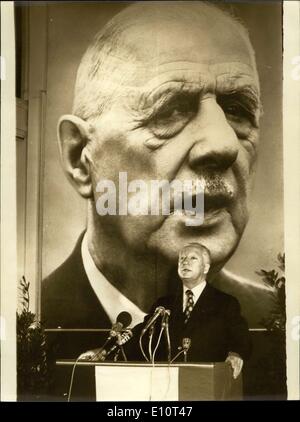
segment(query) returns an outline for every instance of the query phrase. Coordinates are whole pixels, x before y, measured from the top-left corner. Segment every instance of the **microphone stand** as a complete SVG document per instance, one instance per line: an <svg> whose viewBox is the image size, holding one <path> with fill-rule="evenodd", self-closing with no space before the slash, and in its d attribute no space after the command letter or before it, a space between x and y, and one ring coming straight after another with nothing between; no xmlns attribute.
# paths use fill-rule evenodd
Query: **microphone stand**
<svg viewBox="0 0 300 422"><path fill-rule="evenodd" d="M181 349L175 356L172 360L171 363L173 363L182 353L184 356L184 361L186 364L187 360L187 355L189 348L190 350L191 344L191 339L187 338L184 338L183 341L183 345L179 348Z"/></svg>
<svg viewBox="0 0 300 422"><path fill-rule="evenodd" d="M145 358L146 361L149 362L149 360L144 350L142 340L145 333L155 324L157 319L158 319L162 312L163 312L166 310L162 307L157 307L154 313L150 318L146 324L145 328L142 331L140 336L139 337L139 346L144 358ZM150 332L150 335L149 342L152 341L153 332ZM150 356L150 361L151 359L151 352L149 352ZM149 344L148 351L150 347L150 345ZM151 335L152 333L152 337Z"/></svg>
<svg viewBox="0 0 300 422"><path fill-rule="evenodd" d="M121 333L118 333L117 336L117 340L118 348L114 356L113 361L116 362L117 362L121 351L124 361L127 362L127 357L126 355L122 344L119 344L122 342L122 338Z"/></svg>
<svg viewBox="0 0 300 422"><path fill-rule="evenodd" d="M180 350L182 351L179 351L171 361L170 363L173 363L180 355L184 353L185 355L185 360L184 360L186 363L186 352L184 350Z"/></svg>
<svg viewBox="0 0 300 422"><path fill-rule="evenodd" d="M121 347L120 345L114 355L113 361L116 362L117 362L121 348ZM121 334L119 333L117 333L117 345L121 340Z"/></svg>
<svg viewBox="0 0 300 422"><path fill-rule="evenodd" d="M148 346L149 360L152 361L152 341L154 333L155 327L155 323L150 327L149 332L149 339Z"/></svg>
<svg viewBox="0 0 300 422"><path fill-rule="evenodd" d="M157 350L160 343L163 332L165 329L165 327L161 327L161 328L157 342L155 348L153 352L152 359L152 364L154 367L155 361L155 355Z"/></svg>
<svg viewBox="0 0 300 422"><path fill-rule="evenodd" d="M171 344L170 340L169 325L169 319L170 311L166 310L166 314L165 317L166 319L164 324L166 340L167 340L168 356L168 364L170 364L171 358Z"/></svg>
<svg viewBox="0 0 300 422"><path fill-rule="evenodd" d="M164 332L167 340L168 354L168 364L170 364L171 356L171 346L169 330L169 322L168 324L170 314L170 310L166 309L164 313L162 321L161 328L156 346L153 353L152 359L152 363L154 366L154 361L156 352L159 346L163 332Z"/></svg>
<svg viewBox="0 0 300 422"><path fill-rule="evenodd" d="M119 347L121 348L118 350L121 350L123 357L124 361L127 362L127 357L124 350L123 345Z"/></svg>
<svg viewBox="0 0 300 422"><path fill-rule="evenodd" d="M169 330L169 326L167 325L165 329L165 333L167 341L168 353L168 364L170 364L171 358L171 346Z"/></svg>

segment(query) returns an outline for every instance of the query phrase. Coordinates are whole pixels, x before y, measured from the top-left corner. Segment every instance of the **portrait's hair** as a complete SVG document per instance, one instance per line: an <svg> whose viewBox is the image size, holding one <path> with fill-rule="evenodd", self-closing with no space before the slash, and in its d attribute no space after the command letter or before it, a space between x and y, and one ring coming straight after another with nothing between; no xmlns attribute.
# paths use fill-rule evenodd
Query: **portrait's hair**
<svg viewBox="0 0 300 422"><path fill-rule="evenodd" d="M180 252L190 248L197 249L199 250L202 255L209 264L211 263L211 254L208 248L202 244L201 244L197 242L190 242L183 247Z"/></svg>
<svg viewBox="0 0 300 422"><path fill-rule="evenodd" d="M113 81L114 72L120 69L120 66L125 66L124 72L134 72L137 59L134 48L126 43L124 35L128 29L138 24L140 20L151 17L155 21L160 20L163 10L163 17L170 18L196 20L200 14L207 14L212 11L220 16L227 24L234 25L241 36L247 44L255 69L256 67L255 53L251 44L247 28L232 12L225 10L218 4L205 1L197 2L188 2L180 1L169 5L167 1L163 5L143 2L131 4L116 15L99 31L83 56L78 69L74 93L73 114L85 120L98 117L109 106L113 95L118 96L117 85ZM156 12L158 7L163 7L160 13Z"/></svg>

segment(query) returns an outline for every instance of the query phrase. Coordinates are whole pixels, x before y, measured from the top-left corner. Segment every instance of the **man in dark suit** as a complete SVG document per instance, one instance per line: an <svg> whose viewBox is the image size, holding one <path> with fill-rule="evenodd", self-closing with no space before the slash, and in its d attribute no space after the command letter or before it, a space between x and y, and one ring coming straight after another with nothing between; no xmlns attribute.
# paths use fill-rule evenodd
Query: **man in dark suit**
<svg viewBox="0 0 300 422"><path fill-rule="evenodd" d="M253 325L273 309L276 298L274 292L262 286L221 271L238 246L248 219L248 195L253 175L259 137L260 91L254 53L246 30L238 21L212 4L205 2L176 2L170 7L161 2L145 2L130 5L113 18L97 35L82 59L77 76L72 114L65 115L60 120L58 128L60 154L64 171L77 192L87 200L87 229L68 260L42 283L42 318L47 327L78 328L109 327L122 310L132 313L134 324L140 322L155 300L175 289L178 283L172 276L180 250L186 243L196 241L206 246L211 252L211 264L208 279L212 284L217 283L221 289L238 297ZM192 216L184 211L180 214L171 211L169 215L139 215L117 211L114 215L100 213L97 205L102 193L98 188L99 181L110 181L118 192L120 172L127 175L128 183L141 180L147 186L154 180L205 182L204 218L201 226L195 227L187 225ZM132 200L132 192L128 192L128 201Z"/></svg>
<svg viewBox="0 0 300 422"><path fill-rule="evenodd" d="M188 340L190 344L187 354L189 362L229 361L232 366L234 378L238 376L242 368L244 360L249 358L251 350L251 343L247 323L241 315L239 303L235 298L212 287L205 281L210 265L210 253L205 247L197 243L190 243L180 251L178 265L178 274L183 283L176 295L170 295L159 299L152 308L152 313L161 306L170 311L169 329L171 349L171 358L174 359L182 347L182 343ZM144 360L139 345L139 339L143 329L151 317L151 313L145 319L143 323L133 328L134 336L127 346L127 352L130 360ZM156 355L151 359L168 361L168 347L165 335L159 345ZM148 349L149 336L146 332L142 338L142 345L145 353ZM156 334L152 342L153 349L158 341L159 323L156 322L155 330Z"/></svg>

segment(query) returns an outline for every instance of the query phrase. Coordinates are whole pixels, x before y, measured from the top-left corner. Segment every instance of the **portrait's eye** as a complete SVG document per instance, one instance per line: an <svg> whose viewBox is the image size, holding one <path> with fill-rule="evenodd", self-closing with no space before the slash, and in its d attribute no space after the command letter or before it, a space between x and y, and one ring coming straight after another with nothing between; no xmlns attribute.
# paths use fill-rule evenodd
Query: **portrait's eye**
<svg viewBox="0 0 300 422"><path fill-rule="evenodd" d="M163 138L167 139L172 137L179 133L191 119L195 116L198 111L199 98L198 94L180 94L161 107L154 115L149 123L149 127L158 138Z"/></svg>
<svg viewBox="0 0 300 422"><path fill-rule="evenodd" d="M237 122L242 122L246 120L250 122L251 123L254 117L250 110L247 107L247 106L237 99L233 98L230 96L222 96L218 98L218 102L219 104L222 108L225 114L228 118L233 120Z"/></svg>
<svg viewBox="0 0 300 422"><path fill-rule="evenodd" d="M226 115L231 117L234 119L238 120L242 120L243 118L247 118L247 114L245 110L240 104L234 103L230 103L227 105L225 104L223 109Z"/></svg>
<svg viewBox="0 0 300 422"><path fill-rule="evenodd" d="M252 103L245 96L236 94L230 95L223 95L219 96L217 100L225 115L228 121L240 139L247 139L253 129L257 127L256 116L256 109Z"/></svg>

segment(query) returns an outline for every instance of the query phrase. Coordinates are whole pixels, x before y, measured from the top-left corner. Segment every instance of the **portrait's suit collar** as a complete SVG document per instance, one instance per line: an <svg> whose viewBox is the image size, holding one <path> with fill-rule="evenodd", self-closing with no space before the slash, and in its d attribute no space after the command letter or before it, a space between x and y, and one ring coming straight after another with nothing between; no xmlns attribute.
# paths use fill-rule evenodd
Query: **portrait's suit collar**
<svg viewBox="0 0 300 422"><path fill-rule="evenodd" d="M87 275L84 268L81 251L82 242L85 232L83 232L80 236L74 249L70 257L70 267L73 267L74 280L74 284L77 284L77 289L73 289L81 296L76 298L79 300L75 300L74 307L76 306L75 314L84 316L85 322L89 327L97 325L100 329L104 326L109 327L111 323L107 315L90 285Z"/></svg>
<svg viewBox="0 0 300 422"><path fill-rule="evenodd" d="M99 301L102 305L112 324L116 321L119 314L124 311L128 312L132 316L132 321L129 327L132 327L142 322L146 314L135 304L115 287L105 276L96 265L89 251L88 246L87 235L85 234L82 241L81 254L84 268L88 279L91 286Z"/></svg>
<svg viewBox="0 0 300 422"><path fill-rule="evenodd" d="M66 261L44 280L42 284L42 318L45 324L46 328L57 328L58 325L62 328L109 328L111 323L107 315L91 287L84 268L81 253L81 245L84 234L83 232L79 238L74 249Z"/></svg>

